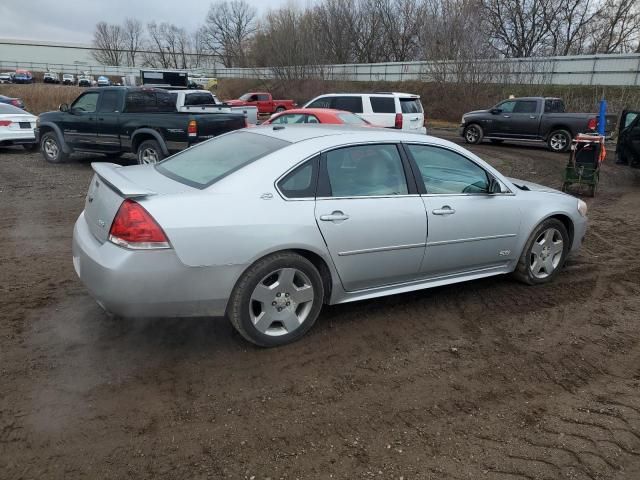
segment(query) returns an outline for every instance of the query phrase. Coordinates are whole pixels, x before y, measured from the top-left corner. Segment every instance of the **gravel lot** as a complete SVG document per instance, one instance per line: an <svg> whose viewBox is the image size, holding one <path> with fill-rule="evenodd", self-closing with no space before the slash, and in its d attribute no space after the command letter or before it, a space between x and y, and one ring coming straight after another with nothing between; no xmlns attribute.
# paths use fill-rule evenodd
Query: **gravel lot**
<svg viewBox="0 0 640 480"><path fill-rule="evenodd" d="M637 253L640 230L640 171L606 162L598 196L589 200L591 225L584 248L552 285L530 288L504 277L327 308L309 335L286 348L262 350L246 344L224 319L126 321L109 319L86 293L73 271L71 259L72 224L82 209L91 173L88 159L61 165L46 164L39 155L8 148L0 152L0 478L21 479L223 478L248 479L366 478L443 479L640 479L640 258ZM537 147L486 144L472 149L508 175L559 187L565 158Z"/></svg>

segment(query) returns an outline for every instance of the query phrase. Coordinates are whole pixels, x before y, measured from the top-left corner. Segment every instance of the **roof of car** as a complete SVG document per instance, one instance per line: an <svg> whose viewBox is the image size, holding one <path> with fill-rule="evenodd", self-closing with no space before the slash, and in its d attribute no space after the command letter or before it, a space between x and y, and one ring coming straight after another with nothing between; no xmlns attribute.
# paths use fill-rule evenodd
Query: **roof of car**
<svg viewBox="0 0 640 480"><path fill-rule="evenodd" d="M411 98L419 98L419 95L410 93L396 92L341 92L339 93L328 93L316 96L318 97L314 97L316 98L328 96L351 96L372 95L376 96L383 95L395 96Z"/></svg>
<svg viewBox="0 0 640 480"><path fill-rule="evenodd" d="M334 124L305 124L299 125L291 124L289 125L269 125L253 127L246 130L247 132L254 133L281 139L292 143L296 143L321 137L348 135L359 136L366 135L371 137L371 140L382 141L409 141L418 137L421 139L428 138L432 140L436 137L428 137L423 134L412 133L399 130L383 128L373 128L369 126L336 125Z"/></svg>

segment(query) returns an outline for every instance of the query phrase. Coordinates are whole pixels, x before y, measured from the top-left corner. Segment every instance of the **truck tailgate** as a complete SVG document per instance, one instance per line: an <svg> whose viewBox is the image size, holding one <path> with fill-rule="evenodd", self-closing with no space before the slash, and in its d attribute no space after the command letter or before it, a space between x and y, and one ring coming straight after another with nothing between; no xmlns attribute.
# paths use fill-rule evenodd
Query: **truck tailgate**
<svg viewBox="0 0 640 480"><path fill-rule="evenodd" d="M200 114L194 117L197 123L197 139L200 141L215 137L224 133L235 130L240 129L245 127L245 118L243 114L237 113L218 113L214 114Z"/></svg>

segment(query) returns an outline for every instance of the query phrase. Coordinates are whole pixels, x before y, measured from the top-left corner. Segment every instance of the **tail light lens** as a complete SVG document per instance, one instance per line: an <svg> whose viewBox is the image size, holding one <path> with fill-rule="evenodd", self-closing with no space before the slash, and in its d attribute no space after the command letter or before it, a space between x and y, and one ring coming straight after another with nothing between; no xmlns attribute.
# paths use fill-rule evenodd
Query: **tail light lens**
<svg viewBox="0 0 640 480"><path fill-rule="evenodd" d="M120 246L131 249L162 249L171 248L167 237L163 230L148 212L139 204L127 198L121 205L112 223L109 234L109 240L113 243Z"/></svg>
<svg viewBox="0 0 640 480"><path fill-rule="evenodd" d="M397 113L395 116L395 120L394 127L396 129L402 129L403 125L403 116L401 113Z"/></svg>
<svg viewBox="0 0 640 480"><path fill-rule="evenodd" d="M12 123L12 121L8 120L0 120L0 126L5 127L10 126Z"/></svg>
<svg viewBox="0 0 640 480"><path fill-rule="evenodd" d="M197 124L196 120L191 120L188 125L188 136L193 137L197 136Z"/></svg>
<svg viewBox="0 0 640 480"><path fill-rule="evenodd" d="M594 118L590 118L587 125L588 130L596 130L597 126L597 120Z"/></svg>

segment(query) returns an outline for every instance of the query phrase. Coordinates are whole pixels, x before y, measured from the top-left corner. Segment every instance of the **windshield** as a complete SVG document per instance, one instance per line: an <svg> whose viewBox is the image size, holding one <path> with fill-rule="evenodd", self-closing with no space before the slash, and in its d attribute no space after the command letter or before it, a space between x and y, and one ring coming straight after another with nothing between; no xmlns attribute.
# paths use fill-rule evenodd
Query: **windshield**
<svg viewBox="0 0 640 480"><path fill-rule="evenodd" d="M248 93L244 94L238 98L243 101L247 101L251 98L252 94Z"/></svg>
<svg viewBox="0 0 640 480"><path fill-rule="evenodd" d="M236 131L202 143L175 155L157 165L157 171L179 182L201 189L207 187L226 176L256 160L288 145L286 141L259 134L251 133L244 131Z"/></svg>

